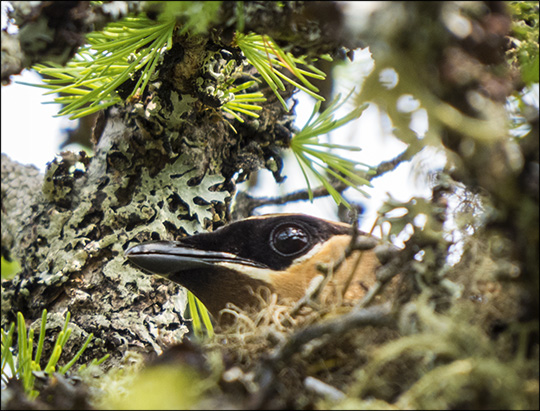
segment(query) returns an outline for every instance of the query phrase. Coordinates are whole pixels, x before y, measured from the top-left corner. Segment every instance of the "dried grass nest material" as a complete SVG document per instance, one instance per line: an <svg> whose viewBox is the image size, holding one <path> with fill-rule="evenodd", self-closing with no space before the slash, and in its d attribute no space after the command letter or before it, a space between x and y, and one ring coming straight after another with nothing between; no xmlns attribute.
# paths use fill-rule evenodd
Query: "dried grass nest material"
<svg viewBox="0 0 540 411"><path fill-rule="evenodd" d="M470 294L479 288L466 288L460 298L449 298L446 302L434 301L429 289L415 295L405 304L383 303L359 310L350 304L337 304L322 310L305 306L295 318L290 316L290 307L278 304L275 295L261 295L267 304L263 310L247 312L231 307L226 311L236 317L236 322L227 328L219 329L214 340L207 345L209 352L219 352L223 362L223 391L237 399L240 404L265 408L356 408L396 409L459 408L481 409L492 408L538 408L538 344L529 344L528 353L523 352L523 342L535 329L534 325L509 324L508 329L495 335L492 328L500 322L509 323L519 311L516 286L493 293L494 287L488 287L483 299Z"/></svg>

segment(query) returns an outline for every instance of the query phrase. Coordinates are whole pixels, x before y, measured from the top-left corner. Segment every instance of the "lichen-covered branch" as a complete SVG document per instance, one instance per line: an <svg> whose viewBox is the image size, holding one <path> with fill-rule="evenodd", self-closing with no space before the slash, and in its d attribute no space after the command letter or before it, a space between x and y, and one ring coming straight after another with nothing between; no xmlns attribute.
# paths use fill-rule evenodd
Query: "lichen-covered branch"
<svg viewBox="0 0 540 411"><path fill-rule="evenodd" d="M18 28L18 32L14 33L10 30L2 30L2 54L1 77L2 84L9 84L11 75L15 75L39 62L55 62L62 65L66 63L84 43L84 38L87 33L102 27L108 22L116 20L138 10L141 2L117 2L99 5L86 1L64 3L40 1L31 3L24 1L11 1L12 10L7 11L9 16Z"/></svg>
<svg viewBox="0 0 540 411"><path fill-rule="evenodd" d="M2 180L7 183L2 190L2 219L10 222L3 227L3 254L11 253L21 262L22 270L15 278L3 283L2 325L12 322L17 311L22 311L26 319L38 319L44 307L51 313L71 311L73 324L80 329L79 335L69 341L75 348L92 332L95 337L80 362L110 353L109 367L118 364L126 351L133 350L148 354L161 353L164 347L181 339L186 330L184 315L186 300L184 291L172 283L146 275L127 263L123 253L130 245L147 240L171 240L200 231L215 229L229 222L229 206L236 184L258 168L267 167L280 179L281 163L278 150L287 146L291 135L293 115L287 112L264 82L254 86L267 96L258 118L247 118L239 123L215 109L216 101L203 92L223 82L260 76L231 49L230 40L220 37L221 29L211 35L174 33L172 47L165 51L146 90L123 104L103 111L98 117L94 132L94 156L67 152L50 162L44 176L37 176L33 169L28 177L18 176L18 168L7 159L2 161ZM35 22L47 26L55 5L43 4L30 10L16 4L14 13L24 35L33 27L29 15L35 15ZM61 10L65 19L57 22L59 28L73 24L77 18L92 22L92 13L102 14L85 2ZM80 30L81 40L73 43L57 42L50 53L62 57L58 62L64 62L81 42L83 32L90 27L82 24ZM21 43L26 65L34 63L37 44ZM291 24L284 16L302 4L290 4L281 12L280 24ZM18 191L16 184L32 176L32 183L26 190ZM289 85L281 92L284 99L291 96L294 88ZM120 94L129 84L119 86ZM232 65L239 70L226 70Z"/></svg>
<svg viewBox="0 0 540 411"><path fill-rule="evenodd" d="M11 259L11 253L15 251L13 245L22 243L22 240L16 237L21 234L21 225L29 221L32 214L32 208L28 206L37 202L41 194L41 188L43 176L35 166L25 166L13 161L6 155L2 153L1 162L1 169L2 183L1 188L2 210L1 216L2 220L2 255L4 258Z"/></svg>

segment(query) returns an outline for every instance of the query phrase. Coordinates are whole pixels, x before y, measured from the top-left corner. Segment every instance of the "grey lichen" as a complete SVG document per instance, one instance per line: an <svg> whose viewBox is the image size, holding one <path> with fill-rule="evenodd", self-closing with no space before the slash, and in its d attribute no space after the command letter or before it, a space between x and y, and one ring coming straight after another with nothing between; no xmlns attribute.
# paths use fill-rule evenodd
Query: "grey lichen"
<svg viewBox="0 0 540 411"><path fill-rule="evenodd" d="M7 155L1 154L1 163L2 183L1 187L2 209L1 217L2 235L2 254L8 258L13 248L13 244L21 242L21 237L20 224L29 221L33 211L29 205L33 204L38 201L41 194L41 187L43 176L35 166L26 166L11 160Z"/></svg>
<svg viewBox="0 0 540 411"><path fill-rule="evenodd" d="M108 340L117 343L138 340L139 350L160 353L163 346L179 340L188 329L181 324L186 302L185 292L175 285L141 273L138 269L126 265L124 250L129 240L147 238L153 233L163 239L200 231L203 223L211 223L214 219L212 208L214 203L222 203L231 195L226 191L213 190L225 180L220 175L198 175L198 168L188 163L187 156L178 156L165 166L153 177L146 168L138 172L132 167L137 161L130 150L127 131L121 122L109 121L95 156L83 170L72 168L69 160L77 157L66 155L49 166L45 179L34 169L29 170L2 156L2 204L11 214L2 213L2 219L13 223L3 225L3 248L16 251L26 270L12 282L18 286L16 292L8 285L2 296L13 305L16 301L30 299L25 305L33 312L46 305L52 311L50 298L54 296L57 309L73 311L73 321L83 329L82 337L93 331L95 335L110 334ZM151 306L157 302L161 307L156 316ZM56 190L59 182L70 190ZM25 221L29 227L21 229L21 221ZM95 340L93 347L103 353ZM32 178L23 179L27 172ZM122 198L130 195L130 202ZM52 296L46 290L55 290ZM3 315L3 321L8 319L9 315Z"/></svg>

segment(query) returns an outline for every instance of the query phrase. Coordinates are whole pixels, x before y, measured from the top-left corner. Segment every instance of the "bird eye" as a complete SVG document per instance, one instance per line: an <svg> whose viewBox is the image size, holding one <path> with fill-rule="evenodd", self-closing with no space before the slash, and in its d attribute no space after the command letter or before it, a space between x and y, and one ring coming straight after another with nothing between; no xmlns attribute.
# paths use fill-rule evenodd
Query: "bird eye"
<svg viewBox="0 0 540 411"><path fill-rule="evenodd" d="M310 239L308 233L300 226L292 224L277 226L271 233L270 240L271 247L278 253L284 256L291 256L299 253L305 250L310 245Z"/></svg>

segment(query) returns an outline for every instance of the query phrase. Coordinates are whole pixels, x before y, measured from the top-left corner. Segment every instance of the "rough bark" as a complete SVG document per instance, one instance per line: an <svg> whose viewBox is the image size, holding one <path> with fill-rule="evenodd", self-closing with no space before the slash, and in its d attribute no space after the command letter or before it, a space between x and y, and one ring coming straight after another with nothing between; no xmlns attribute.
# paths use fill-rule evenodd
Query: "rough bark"
<svg viewBox="0 0 540 411"><path fill-rule="evenodd" d="M9 84L11 75L19 74L25 68L29 68L35 63L48 61L64 64L75 54L79 46L84 45L84 38L86 33L102 28L105 24L125 16L131 12L136 12L140 10L140 2L128 2L120 1L108 4L94 5L87 1L56 2L46 1L29 2L23 1L10 1L13 9L8 12L9 16L20 30L15 33L2 30L2 63L1 78L2 84Z"/></svg>

